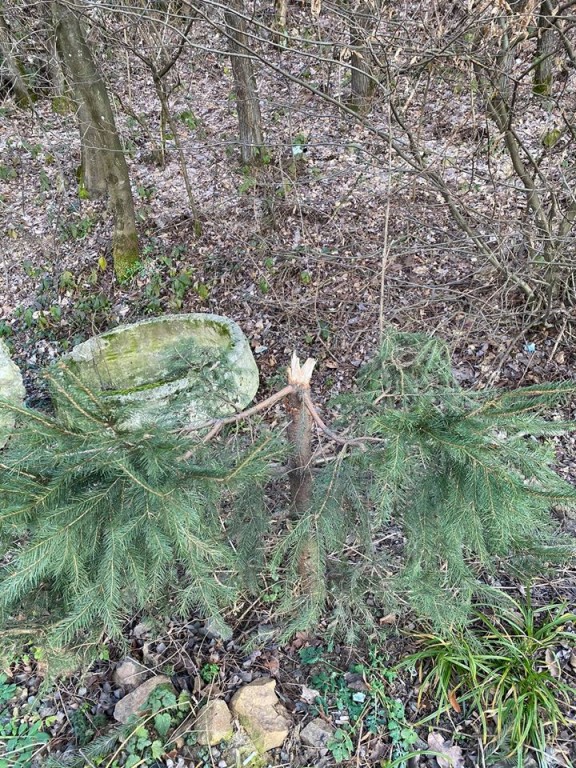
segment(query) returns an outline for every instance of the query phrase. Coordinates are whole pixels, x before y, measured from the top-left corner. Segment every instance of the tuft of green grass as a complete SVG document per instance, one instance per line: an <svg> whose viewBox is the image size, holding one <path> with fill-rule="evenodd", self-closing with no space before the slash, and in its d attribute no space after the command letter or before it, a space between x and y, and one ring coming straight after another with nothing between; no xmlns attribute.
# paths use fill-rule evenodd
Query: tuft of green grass
<svg viewBox="0 0 576 768"><path fill-rule="evenodd" d="M430 692L439 706L434 717L448 710L475 712L481 725L483 742L499 753L503 751L510 757L515 757L518 767L522 768L526 754L530 749L542 767L546 765L546 745L558 734L559 726L573 724L576 698L576 683L573 672L561 670L557 654L562 645L576 642L576 614L567 611L564 605L550 605L534 609L529 598L524 604L510 599L511 606L497 615L477 613L468 631L446 637L432 633L419 635L421 648L402 663L418 668L421 680L420 697Z"/></svg>

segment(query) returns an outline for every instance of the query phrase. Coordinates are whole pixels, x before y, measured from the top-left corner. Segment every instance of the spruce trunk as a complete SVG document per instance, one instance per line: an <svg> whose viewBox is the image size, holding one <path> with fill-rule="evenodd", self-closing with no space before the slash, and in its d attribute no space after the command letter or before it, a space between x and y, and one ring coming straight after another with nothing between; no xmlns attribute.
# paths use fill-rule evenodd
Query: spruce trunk
<svg viewBox="0 0 576 768"><path fill-rule="evenodd" d="M83 165L82 180L88 194L98 195L105 187L108 194L114 218L113 257L115 274L120 279L125 278L138 259L139 254L133 201L127 167L121 142L117 131L111 106L104 83L96 67L89 47L83 35L77 15L60 2L54 2L54 16L56 23L56 35L58 50L64 66L67 70L79 106Z"/></svg>
<svg viewBox="0 0 576 768"><path fill-rule="evenodd" d="M243 17L244 11L243 0L228 0L228 8L225 12L226 29L229 39L229 45L231 64L235 87L236 103L239 125L239 134L242 163L247 164L252 163L258 159L263 145L263 138L261 114L256 82L253 65L250 55L250 41L246 31L246 23Z"/></svg>
<svg viewBox="0 0 576 768"><path fill-rule="evenodd" d="M313 419L304 399L310 389L309 383L315 361L309 359L301 368L298 358L294 354L288 373L288 380L296 389L286 398L286 407L290 420L287 432L293 451L290 463L289 475L292 518L298 519L313 514L312 505L313 481L311 466L312 449L311 444ZM323 577L318 568L317 560L314 554L316 548L312 532L300 548L298 560L298 572L303 593L308 596L314 593L317 583Z"/></svg>

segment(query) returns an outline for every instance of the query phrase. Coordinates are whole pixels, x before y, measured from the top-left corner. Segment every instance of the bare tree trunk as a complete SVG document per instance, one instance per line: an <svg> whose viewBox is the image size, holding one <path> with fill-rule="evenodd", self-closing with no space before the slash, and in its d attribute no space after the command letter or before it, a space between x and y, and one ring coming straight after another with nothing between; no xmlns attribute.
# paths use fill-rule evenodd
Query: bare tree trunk
<svg viewBox="0 0 576 768"><path fill-rule="evenodd" d="M51 30L46 41L47 59L47 64L52 90L52 108L55 113L60 114L65 114L74 111L75 107L72 94L67 82L58 54L56 36L55 31L56 21L54 17L54 8L47 4L43 9L43 16L47 28Z"/></svg>
<svg viewBox="0 0 576 768"><path fill-rule="evenodd" d="M225 12L226 30L229 37L229 46L232 70L235 86L237 114L238 113L241 158L243 163L250 164L259 158L263 145L262 121L256 81L252 61L249 57L250 49L250 40L246 33L246 23L242 15L245 11L243 0L228 0L228 8Z"/></svg>
<svg viewBox="0 0 576 768"><path fill-rule="evenodd" d="M14 50L14 44L11 37L10 28L3 15L0 12L0 53L7 76L11 84L11 89L18 107L28 107L33 103L34 97L28 87L24 76L25 70L17 55Z"/></svg>
<svg viewBox="0 0 576 768"><path fill-rule="evenodd" d="M552 14L552 6L550 0L542 0L538 20L538 37L536 55L536 65L534 71L534 92L541 95L546 96L550 95L552 90L554 59L553 55L555 47L555 30L549 18Z"/></svg>
<svg viewBox="0 0 576 768"><path fill-rule="evenodd" d="M350 20L351 72L351 100L353 107L362 112L368 111L375 84L372 74L371 55L367 40L376 22L372 3L363 1L355 11L351 13Z"/></svg>
<svg viewBox="0 0 576 768"><path fill-rule="evenodd" d="M275 31L273 39L276 44L280 47L286 47L287 41L288 0L274 0L274 11L275 15L273 27Z"/></svg>
<svg viewBox="0 0 576 768"><path fill-rule="evenodd" d="M56 0L53 7L56 24L56 38L61 59L68 72L79 107L82 146L83 182L88 193L98 193L105 187L109 197L114 219L113 248L114 269L118 278L123 279L138 260L139 253L133 202L127 166L105 85L97 70L89 48L85 40L76 13Z"/></svg>

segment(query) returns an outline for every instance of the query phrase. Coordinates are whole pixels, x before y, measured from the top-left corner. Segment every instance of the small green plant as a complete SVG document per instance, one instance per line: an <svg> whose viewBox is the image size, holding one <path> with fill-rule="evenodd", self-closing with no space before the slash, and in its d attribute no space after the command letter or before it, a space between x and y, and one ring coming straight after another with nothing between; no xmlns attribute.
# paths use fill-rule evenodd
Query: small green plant
<svg viewBox="0 0 576 768"><path fill-rule="evenodd" d="M168 301L168 305L170 309L180 309L183 304L185 296L194 283L193 269L184 269L171 275L168 289L170 294Z"/></svg>
<svg viewBox="0 0 576 768"><path fill-rule="evenodd" d="M90 732L86 744L77 743L81 748L78 752L67 755L65 759L52 758L47 761L47 768L86 768L87 763L104 768L133 768L157 765L174 746L170 739L170 735L191 712L191 701L188 693L183 692L177 697L173 689L167 686L158 686L150 695L139 715L132 716L125 726L109 728L103 735L94 737ZM194 743L193 735L185 737L185 742L190 745Z"/></svg>
<svg viewBox="0 0 576 768"><path fill-rule="evenodd" d="M210 296L210 288L205 284L201 282L197 282L194 286L194 288L198 296L202 301L206 301Z"/></svg>
<svg viewBox="0 0 576 768"><path fill-rule="evenodd" d="M243 194L256 187L258 183L257 179L253 176L249 174L246 174L238 189L239 194Z"/></svg>
<svg viewBox="0 0 576 768"><path fill-rule="evenodd" d="M328 651L321 647L312 646L301 649L299 653L301 662L314 668L310 677L310 686L320 693L312 710L326 714L334 710L349 717L349 725L338 728L327 745L337 763L349 759L354 752L354 739L359 732L370 733L387 739L390 745L390 754L393 759L407 756L417 739L417 735L407 722L402 701L391 696L391 685L396 677L396 671L387 668L376 647L370 650L368 664L353 664L348 671L344 672L330 663Z"/></svg>
<svg viewBox="0 0 576 768"><path fill-rule="evenodd" d="M10 705L18 693L17 685L8 682L6 675L0 674L0 768L29 768L35 756L49 740L49 735L41 730L46 723L36 714L27 708L21 709L19 707L11 708Z"/></svg>
<svg viewBox="0 0 576 768"><path fill-rule="evenodd" d="M347 731L342 728L337 728L327 745L328 750L329 750L337 763L343 762L351 758L354 753L354 744L348 731Z"/></svg>
<svg viewBox="0 0 576 768"><path fill-rule="evenodd" d="M121 285L125 285L129 283L136 277L142 273L143 269L142 261L138 260L127 267L123 272L122 277L117 280Z"/></svg>
<svg viewBox="0 0 576 768"><path fill-rule="evenodd" d="M74 219L62 225L60 229L60 237L62 241L73 240L83 240L92 230L95 224L94 220L89 216L85 216L79 219Z"/></svg>
<svg viewBox="0 0 576 768"><path fill-rule="evenodd" d="M139 198L145 201L149 201L153 197L155 190L153 186L139 185L136 190Z"/></svg>
<svg viewBox="0 0 576 768"><path fill-rule="evenodd" d="M0 181L8 181L17 178L17 171L13 168L9 166L5 165L0 165Z"/></svg>
<svg viewBox="0 0 576 768"><path fill-rule="evenodd" d="M477 613L469 631L445 637L432 633L420 636L421 649L403 663L418 668L422 681L420 689L421 697L431 691L439 705L438 713L448 710L465 711L478 717L481 724L484 743L492 744L495 749L516 757L518 768L522 766L527 750L532 750L541 766L549 765L546 753L547 736L555 736L560 725L568 723L576 698L576 677L573 672L561 670L556 653L563 643L576 641L576 614L566 611L564 606L556 605L533 608L530 602L522 603L509 599L509 604L491 614Z"/></svg>
<svg viewBox="0 0 576 768"><path fill-rule="evenodd" d="M200 669L200 675L206 683L211 683L217 679L219 675L220 669L219 665L214 663L207 663Z"/></svg>
<svg viewBox="0 0 576 768"><path fill-rule="evenodd" d="M196 116L192 110L186 110L180 113L179 118L190 130L194 130L200 125L200 120Z"/></svg>

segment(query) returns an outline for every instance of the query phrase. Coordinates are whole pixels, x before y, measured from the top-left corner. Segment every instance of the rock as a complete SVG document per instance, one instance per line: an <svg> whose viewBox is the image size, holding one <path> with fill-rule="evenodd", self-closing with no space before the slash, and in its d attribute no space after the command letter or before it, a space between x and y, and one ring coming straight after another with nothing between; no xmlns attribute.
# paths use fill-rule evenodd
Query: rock
<svg viewBox="0 0 576 768"><path fill-rule="evenodd" d="M138 712L146 703L149 696L154 689L161 685L171 685L170 679L162 674L151 678L137 687L137 688L122 698L116 705L114 709L114 718L119 722L125 724L132 715Z"/></svg>
<svg viewBox="0 0 576 768"><path fill-rule="evenodd" d="M276 682L269 678L260 678L239 689L231 700L230 705L232 711L257 747L262 753L281 746L289 732L291 721L288 713L279 701L275 693Z"/></svg>
<svg viewBox="0 0 576 768"><path fill-rule="evenodd" d="M0 399L8 401L11 404L22 407L25 394L22 377L19 369L11 359L8 348L4 342L0 338ZM12 431L15 421L15 413L3 408L0 411L0 449L5 445Z"/></svg>
<svg viewBox="0 0 576 768"><path fill-rule="evenodd" d="M119 663L113 675L113 680L116 685L129 691L134 689L143 683L149 675L149 670L144 666L130 657L127 657Z"/></svg>
<svg viewBox="0 0 576 768"><path fill-rule="evenodd" d="M121 325L76 346L61 360L74 376L101 398L117 417L120 426L127 430L160 425L175 427L191 424L199 426L214 418L225 416L245 408L257 392L259 380L258 370L247 339L237 324L229 318L211 314L193 314L166 315L132 324ZM52 396L61 419L77 422L78 416L53 385Z"/></svg>
<svg viewBox="0 0 576 768"><path fill-rule="evenodd" d="M302 730L300 734L301 741L304 745L320 749L326 748L328 742L332 737L334 733L334 728L323 720L318 717L307 724Z"/></svg>
<svg viewBox="0 0 576 768"><path fill-rule="evenodd" d="M200 711L194 724L194 730L197 734L198 744L213 746L218 744L223 741L228 741L232 736L233 732L232 721L232 717L227 705L223 700L216 699L208 702Z"/></svg>

